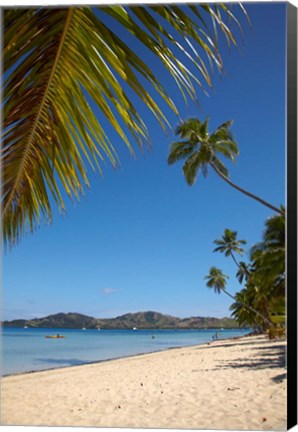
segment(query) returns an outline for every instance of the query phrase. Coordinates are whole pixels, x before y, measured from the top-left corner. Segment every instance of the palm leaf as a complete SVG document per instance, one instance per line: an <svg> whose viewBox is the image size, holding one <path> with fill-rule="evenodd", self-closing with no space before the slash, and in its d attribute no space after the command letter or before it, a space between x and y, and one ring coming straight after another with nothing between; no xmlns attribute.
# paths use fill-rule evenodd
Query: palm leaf
<svg viewBox="0 0 298 432"><path fill-rule="evenodd" d="M170 6L135 7L109 6L95 10L89 7L10 9L4 9L3 66L5 71L2 162L3 170L2 194L4 242L13 244L26 229L33 230L42 219L52 220L51 195L61 212L65 209L64 197L65 193L72 199L79 198L85 186L89 187L87 172L87 164L100 170L103 163L108 159L115 168L119 163L117 154L107 135L102 120L95 117L91 104L96 104L101 113L117 132L132 154L131 135L141 149L149 140L147 128L130 96L133 92L153 114L164 130L169 124L151 89L178 115L178 110L164 88L144 60L138 56L106 22L104 14L116 22L118 27L133 35L151 55L158 57L177 85L186 99L187 95L196 98L195 84L202 87L211 86L211 71L214 63L220 70L223 64L216 45L213 31L218 28L224 33L228 41L235 44L236 39L224 21L228 18L236 19L225 5L180 7ZM197 69L196 76L186 65L186 60ZM208 25L208 16L215 25L212 31ZM178 43L177 33L185 43ZM218 13L218 8L222 9L223 17ZM167 25L162 25L161 20L165 20ZM144 79L150 84L145 86Z"/></svg>
<svg viewBox="0 0 298 432"><path fill-rule="evenodd" d="M184 159L192 154L194 150L194 146L188 143L189 142L185 142L181 141L183 142L175 142L171 144L170 151L168 158L168 164L172 165L173 164L178 161Z"/></svg>
<svg viewBox="0 0 298 432"><path fill-rule="evenodd" d="M212 159L211 165L214 165L218 171L226 177L230 176L229 175L228 169L226 167L215 155Z"/></svg>
<svg viewBox="0 0 298 432"><path fill-rule="evenodd" d="M208 163L210 158L208 148L201 148L200 150L193 153L185 162L182 169L186 180L188 185L192 186L195 182L199 171L202 170L205 177L207 177L208 173Z"/></svg>

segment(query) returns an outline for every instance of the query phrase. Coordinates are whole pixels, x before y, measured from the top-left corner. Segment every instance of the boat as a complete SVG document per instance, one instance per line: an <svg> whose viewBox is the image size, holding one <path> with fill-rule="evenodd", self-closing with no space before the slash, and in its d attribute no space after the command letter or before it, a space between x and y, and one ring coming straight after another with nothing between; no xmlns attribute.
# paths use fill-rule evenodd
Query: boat
<svg viewBox="0 0 298 432"><path fill-rule="evenodd" d="M84 327L82 327L82 330L86 330L86 328Z"/></svg>
<svg viewBox="0 0 298 432"><path fill-rule="evenodd" d="M134 332L136 330L138 329L135 327L133 327Z"/></svg>
<svg viewBox="0 0 298 432"><path fill-rule="evenodd" d="M25 325L24 328L25 329L27 329L29 327Z"/></svg>
<svg viewBox="0 0 298 432"><path fill-rule="evenodd" d="M65 336L61 335L57 334L59 335L48 335L44 337L47 338L56 339L61 338L65 338Z"/></svg>

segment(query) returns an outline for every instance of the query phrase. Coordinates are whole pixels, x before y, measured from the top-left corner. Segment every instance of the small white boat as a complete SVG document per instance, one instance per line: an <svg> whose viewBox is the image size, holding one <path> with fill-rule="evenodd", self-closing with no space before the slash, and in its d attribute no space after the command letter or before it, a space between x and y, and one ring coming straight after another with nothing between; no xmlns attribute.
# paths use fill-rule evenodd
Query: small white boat
<svg viewBox="0 0 298 432"><path fill-rule="evenodd" d="M24 326L24 329L27 329L28 327L29 326Z"/></svg>
<svg viewBox="0 0 298 432"><path fill-rule="evenodd" d="M84 327L82 327L82 330L86 330L86 328Z"/></svg>
<svg viewBox="0 0 298 432"><path fill-rule="evenodd" d="M133 327L134 332L136 330L138 329L135 327Z"/></svg>

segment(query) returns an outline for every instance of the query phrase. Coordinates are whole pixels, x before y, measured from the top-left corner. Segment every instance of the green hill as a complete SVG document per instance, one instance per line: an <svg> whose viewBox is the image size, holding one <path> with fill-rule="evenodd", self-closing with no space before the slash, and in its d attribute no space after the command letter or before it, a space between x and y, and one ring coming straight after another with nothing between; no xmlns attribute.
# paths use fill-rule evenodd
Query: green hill
<svg viewBox="0 0 298 432"><path fill-rule="evenodd" d="M221 319L209 317L192 317L183 319L167 315L152 311L145 311L147 312L130 313L110 319L103 319L91 317L77 313L60 313L51 315L41 318L37 318L29 320L25 320L21 319L9 321L5 321L0 324L4 327L25 327L23 326L38 328L79 328L94 329L98 328L105 329L131 329L135 327L139 329L191 329L214 328L235 328L239 327L237 322L230 318L223 318Z"/></svg>

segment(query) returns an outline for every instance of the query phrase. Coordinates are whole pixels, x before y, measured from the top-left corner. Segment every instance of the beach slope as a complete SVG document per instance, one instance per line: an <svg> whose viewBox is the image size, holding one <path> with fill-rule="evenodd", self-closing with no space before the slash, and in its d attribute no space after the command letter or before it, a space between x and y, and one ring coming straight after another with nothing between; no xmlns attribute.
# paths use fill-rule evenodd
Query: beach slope
<svg viewBox="0 0 298 432"><path fill-rule="evenodd" d="M1 402L1 425L78 426L143 428L233 429L238 430L286 430L286 396L285 341L270 341L263 336L253 336L239 339L219 340L206 344L186 348L172 349L166 351L93 364L5 377L2 379Z"/></svg>

